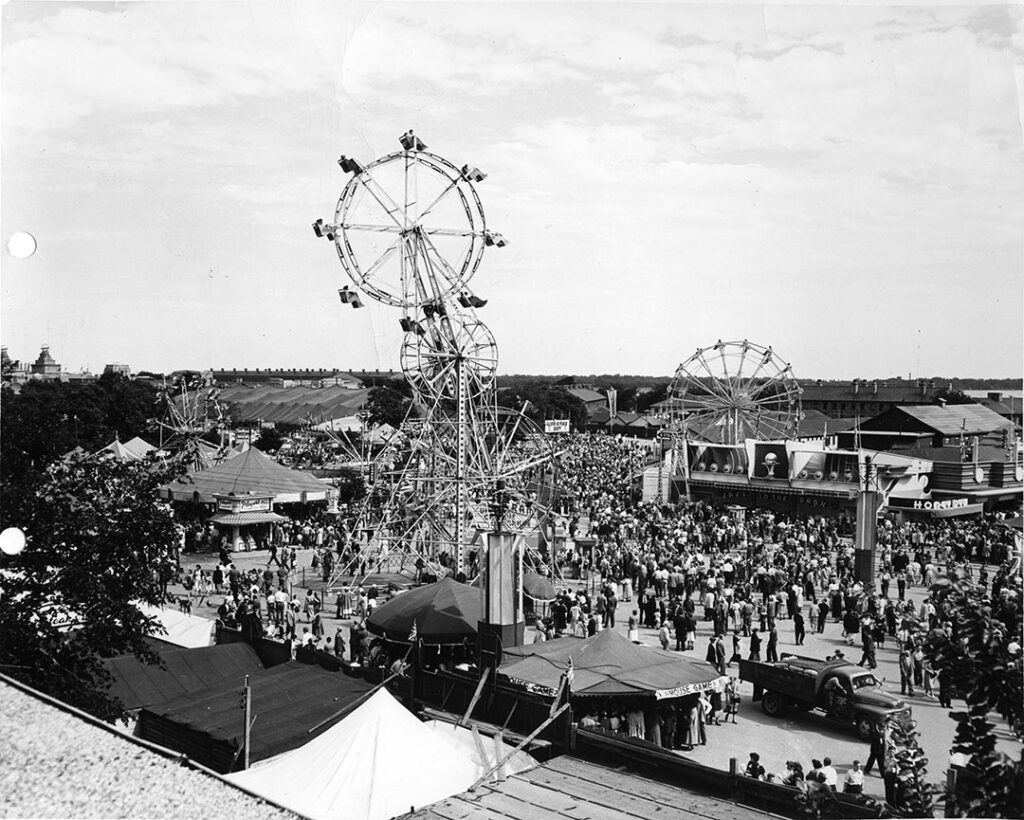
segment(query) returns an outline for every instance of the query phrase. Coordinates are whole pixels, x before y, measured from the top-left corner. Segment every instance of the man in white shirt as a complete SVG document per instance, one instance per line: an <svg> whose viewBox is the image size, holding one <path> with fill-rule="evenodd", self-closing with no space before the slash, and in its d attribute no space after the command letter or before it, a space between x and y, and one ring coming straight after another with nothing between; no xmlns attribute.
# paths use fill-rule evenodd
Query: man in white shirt
<svg viewBox="0 0 1024 820"><path fill-rule="evenodd" d="M823 761L824 765L820 768L820 774L824 776L824 784L834 792L838 783L838 774L836 770L832 765L830 757L825 757Z"/></svg>
<svg viewBox="0 0 1024 820"><path fill-rule="evenodd" d="M863 791L864 777L864 772L860 765L860 760L854 760L852 768L847 771L844 783L844 793L853 794L861 794Z"/></svg>

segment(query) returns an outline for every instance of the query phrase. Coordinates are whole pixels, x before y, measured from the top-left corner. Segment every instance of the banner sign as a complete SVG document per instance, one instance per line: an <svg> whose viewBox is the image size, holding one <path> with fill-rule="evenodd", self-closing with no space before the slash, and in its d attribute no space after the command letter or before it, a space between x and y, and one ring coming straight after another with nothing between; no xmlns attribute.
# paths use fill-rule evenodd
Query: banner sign
<svg viewBox="0 0 1024 820"><path fill-rule="evenodd" d="M545 433L553 434L570 433L570 419L546 419L545 422Z"/></svg>
<svg viewBox="0 0 1024 820"><path fill-rule="evenodd" d="M970 501L967 497L940 499L921 499L899 498L889 497L887 505L889 507L919 510L946 510L966 508L970 505Z"/></svg>
<svg viewBox="0 0 1024 820"><path fill-rule="evenodd" d="M252 496L236 497L232 496L215 495L218 511L234 513L272 512L273 495L256 497Z"/></svg>

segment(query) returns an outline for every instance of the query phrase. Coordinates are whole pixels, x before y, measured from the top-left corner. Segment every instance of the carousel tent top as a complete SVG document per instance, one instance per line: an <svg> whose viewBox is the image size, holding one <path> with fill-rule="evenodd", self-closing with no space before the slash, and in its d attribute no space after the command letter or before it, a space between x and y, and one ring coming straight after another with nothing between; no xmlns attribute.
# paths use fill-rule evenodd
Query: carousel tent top
<svg viewBox="0 0 1024 820"><path fill-rule="evenodd" d="M417 636L426 643L451 644L476 639L477 625L482 618L481 590L457 581L449 577L435 583L422 586L401 594L373 611L368 620L367 627L369 631L393 641L409 641L415 623Z"/></svg>
<svg viewBox="0 0 1024 820"><path fill-rule="evenodd" d="M260 495L273 494L275 503L286 503L324 500L327 496L327 487L310 474L290 469L279 464L256 448L249 448L245 452L202 470L192 470L185 476L159 488L163 497L172 500L195 500L197 493L199 502L214 503L214 495L254 493Z"/></svg>
<svg viewBox="0 0 1024 820"><path fill-rule="evenodd" d="M295 750L227 776L230 781L314 820L331 820L342 817L358 820L386 820L469 789L477 779L479 766L449 740L423 724L383 688L332 728Z"/></svg>
<svg viewBox="0 0 1024 820"><path fill-rule="evenodd" d="M499 674L532 690L551 695L557 690L562 675L571 659L574 671L571 690L574 695L603 696L652 695L658 699L677 697L712 689L721 690L724 680L710 663L690 659L673 652L639 646L614 629L607 629L585 640L569 637L527 646L505 649L505 661L499 667Z"/></svg>

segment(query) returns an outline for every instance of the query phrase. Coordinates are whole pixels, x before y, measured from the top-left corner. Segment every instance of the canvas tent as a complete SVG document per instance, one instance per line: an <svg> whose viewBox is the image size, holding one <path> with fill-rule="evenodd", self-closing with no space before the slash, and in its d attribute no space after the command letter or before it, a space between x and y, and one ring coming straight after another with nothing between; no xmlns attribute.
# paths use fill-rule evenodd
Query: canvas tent
<svg viewBox="0 0 1024 820"><path fill-rule="evenodd" d="M137 601L136 606L145 615L155 619L164 627L165 633L152 636L167 643L186 648L209 647L212 642L214 622L201 617L185 614L176 609L151 606Z"/></svg>
<svg viewBox="0 0 1024 820"><path fill-rule="evenodd" d="M164 666L148 664L131 654L103 660L103 665L113 677L110 693L118 698L127 710L133 711L145 707L156 707L191 693L216 686L239 687L246 676L258 673L263 667L254 649L246 643L227 644L191 649L161 648L161 641L150 641L151 646L160 656Z"/></svg>
<svg viewBox="0 0 1024 820"><path fill-rule="evenodd" d="M365 680L292 661L251 675L252 713L255 717L251 733L250 761L256 762L299 747L341 719L344 707L373 689L373 685ZM137 734L145 739L186 754L195 761L223 774L240 767L243 727L239 705L242 686L240 682L220 685L186 695L158 707L141 709ZM325 724L312 734L308 731L325 720Z"/></svg>
<svg viewBox="0 0 1024 820"><path fill-rule="evenodd" d="M185 476L159 488L162 497L171 500L213 503L216 495L253 493L259 495L273 494L275 504L326 500L328 487L310 474L285 467L255 448L249 448L245 452L201 470L192 470Z"/></svg>
<svg viewBox="0 0 1024 820"><path fill-rule="evenodd" d="M157 449L139 437L135 437L129 441L123 443L116 439L96 454L110 456L120 461L135 461L143 459L149 453L153 452Z"/></svg>
<svg viewBox="0 0 1024 820"><path fill-rule="evenodd" d="M315 820L385 820L467 790L478 778L478 766L450 741L423 724L382 688L334 727L298 749L229 776L230 781Z"/></svg>
<svg viewBox="0 0 1024 820"><path fill-rule="evenodd" d="M367 622L368 631L392 641L407 642L415 624L417 637L425 643L442 644L454 644L476 639L478 622L482 619L482 606L480 590L448 577L435 583L424 585L399 595L373 611Z"/></svg>
<svg viewBox="0 0 1024 820"><path fill-rule="evenodd" d="M650 696L658 700L683 696L714 689L721 691L725 681L710 663L690 659L673 652L639 646L614 629L607 629L584 640L569 637L505 650L505 659L498 669L499 676L540 694L553 695L558 688L561 677L571 658L575 677L571 689L573 696Z"/></svg>

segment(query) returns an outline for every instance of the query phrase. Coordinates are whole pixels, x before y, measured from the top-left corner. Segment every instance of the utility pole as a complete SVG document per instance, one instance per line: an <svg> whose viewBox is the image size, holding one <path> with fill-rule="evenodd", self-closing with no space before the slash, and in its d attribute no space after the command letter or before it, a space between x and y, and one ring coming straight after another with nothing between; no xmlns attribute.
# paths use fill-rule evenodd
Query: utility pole
<svg viewBox="0 0 1024 820"><path fill-rule="evenodd" d="M247 674L244 679L243 703L244 725L244 763L243 767L246 771L250 765L250 748L251 726L251 688L249 685L249 677Z"/></svg>

